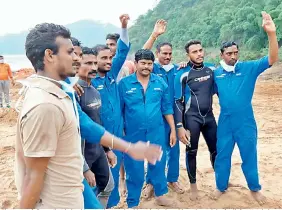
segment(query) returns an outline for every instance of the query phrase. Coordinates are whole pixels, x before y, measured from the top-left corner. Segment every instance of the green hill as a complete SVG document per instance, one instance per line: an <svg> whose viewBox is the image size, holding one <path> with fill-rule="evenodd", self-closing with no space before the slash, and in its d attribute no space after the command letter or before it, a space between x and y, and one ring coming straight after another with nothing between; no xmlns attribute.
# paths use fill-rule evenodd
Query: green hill
<svg viewBox="0 0 282 210"><path fill-rule="evenodd" d="M245 53L244 57L249 58L258 56L265 51L268 42L267 37L261 26L262 21L261 16L261 11L265 10L266 12L270 13L277 26L279 44L282 45L282 0L192 0L161 0L154 10L147 11L147 14L141 16L137 19L135 24L130 30L130 37L133 44L133 50L140 48L145 42L153 29L156 20L161 18L168 21L167 32L160 37L157 42L168 41L172 43L175 49L179 50L184 55L184 46L187 41L191 39L198 39L202 41L203 45L207 48L217 48L224 41L230 40L238 42L241 48L243 47Z"/></svg>
<svg viewBox="0 0 282 210"><path fill-rule="evenodd" d="M93 46L99 44L105 43L106 34L110 33L119 32L120 30L115 26L111 24L103 24L90 20L82 20L65 26L71 31L72 35L82 41L85 46ZM17 34L11 34L0 37L0 54L25 54L24 47L25 40L28 32L27 31Z"/></svg>

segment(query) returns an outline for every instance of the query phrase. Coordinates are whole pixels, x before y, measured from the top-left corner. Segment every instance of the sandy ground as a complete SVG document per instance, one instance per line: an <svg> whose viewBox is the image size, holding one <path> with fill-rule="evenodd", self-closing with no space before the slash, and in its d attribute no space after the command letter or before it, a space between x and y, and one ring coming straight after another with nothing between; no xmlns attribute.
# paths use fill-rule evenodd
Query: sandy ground
<svg viewBox="0 0 282 210"><path fill-rule="evenodd" d="M282 126L282 72L278 76L275 72L269 76L261 76L257 84L253 104L259 132L258 146L260 179L263 187L263 192L267 197L268 201L265 205L259 206L252 198L247 187L246 182L241 169L241 161L237 146L233 152L232 167L231 182L235 184L241 184L243 187L235 188L231 188L217 201L211 200L210 195L215 188L214 173L210 166L209 155L205 142L201 139L197 160L198 166L198 170L197 174L198 180L198 186L200 190L200 200L191 202L189 199L189 184L185 164L184 147L181 148L181 168L180 183L188 190L182 195L178 195L170 191L168 195L176 204L171 208L219 208L223 209L238 208L282 208ZM18 204L13 172L14 158L14 145L17 113L12 109L7 110L5 109L0 112L0 175L0 208L16 208ZM161 208L154 203L154 199L146 201L142 200L140 208ZM14 104L19 87L12 88L11 93ZM217 117L219 112L219 108L216 97L215 99L214 109ZM126 204L121 204L121 208L126 208ZM281 66L275 70L281 70Z"/></svg>

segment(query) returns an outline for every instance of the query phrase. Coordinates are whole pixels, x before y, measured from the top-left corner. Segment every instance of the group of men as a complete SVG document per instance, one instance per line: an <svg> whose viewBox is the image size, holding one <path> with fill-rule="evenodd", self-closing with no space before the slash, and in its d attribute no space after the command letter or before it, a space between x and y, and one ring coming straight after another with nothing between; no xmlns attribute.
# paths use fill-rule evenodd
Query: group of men
<svg viewBox="0 0 282 210"><path fill-rule="evenodd" d="M265 203L265 197L260 193L261 187L259 183L257 163L257 132L251 102L256 80L259 75L278 60L278 44L276 36L276 27L269 14L263 12L263 27L269 38L269 55L259 60L243 62L238 61L239 46L234 42L225 42L220 49L222 60L219 67L204 62L204 50L200 41L194 40L188 42L185 47L189 61L179 66L172 63L172 45L168 42L158 43L156 53L157 60L151 50L157 38L166 31L166 21L158 20L150 37L143 47L135 53L135 66L125 62L130 48L130 44L127 29L129 15L120 15L122 29L120 36L116 34L107 35L106 45L98 45L92 48L82 46L79 40L70 36L69 31L62 26L53 24L38 24L27 36L25 47L27 56L37 72L25 81L24 97L18 121L16 148L16 165L15 169L16 183L20 198L20 208L111 208L117 206L120 200L119 189L120 174L124 169L126 176L127 204L130 209L139 206L142 189L145 181L144 196L148 198L155 195L157 205L172 206L174 202L166 197L169 188L180 194L184 193L184 188L178 183L179 171L180 141L186 145L186 164L191 190L191 200L198 199L198 190L196 182L196 159L200 134L204 137L209 149L211 164L215 171L217 190L214 196L216 199L228 189L232 151L237 142L243 162L242 168L252 194L259 203ZM212 99L214 94L218 95L221 108L218 127L212 110ZM144 166L144 160L148 161L148 167Z"/></svg>

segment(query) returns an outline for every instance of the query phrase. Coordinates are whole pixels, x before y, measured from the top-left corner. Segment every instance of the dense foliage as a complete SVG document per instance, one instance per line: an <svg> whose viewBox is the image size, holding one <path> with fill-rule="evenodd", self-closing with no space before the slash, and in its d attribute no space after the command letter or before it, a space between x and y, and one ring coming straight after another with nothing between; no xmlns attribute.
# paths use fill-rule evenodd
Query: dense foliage
<svg viewBox="0 0 282 210"><path fill-rule="evenodd" d="M161 0L154 10L150 10L146 14L139 17L134 25L130 30L130 37L133 44L133 50L140 48L145 42L149 36L154 26L156 20L161 18L168 21L167 32L158 39L158 42L165 41L171 42L178 53L177 56L184 52L184 46L187 41L191 39L197 39L201 40L206 48L217 48L224 41L230 40L235 41L244 49L244 58L248 59L256 57L263 53L268 45L267 37L261 26L262 22L261 15L261 11L266 11L271 15L277 27L277 32L279 44L282 45L282 0L191 0Z"/></svg>

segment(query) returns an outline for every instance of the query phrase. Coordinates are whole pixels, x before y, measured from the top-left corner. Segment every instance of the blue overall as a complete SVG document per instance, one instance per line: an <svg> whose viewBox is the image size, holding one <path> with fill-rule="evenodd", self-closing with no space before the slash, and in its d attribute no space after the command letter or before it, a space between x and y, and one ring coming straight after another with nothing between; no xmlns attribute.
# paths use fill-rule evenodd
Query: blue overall
<svg viewBox="0 0 282 210"><path fill-rule="evenodd" d="M177 182L179 177L179 165L180 151L179 140L177 140L176 144L174 147L170 147L169 143L170 135L170 128L166 120L164 118L165 128L165 142L167 142L167 169L168 167L167 174L167 182ZM178 66L174 65L172 65L172 70L171 68L168 72L158 63L154 63L153 73L154 73L159 76L162 77L168 86L169 90L169 95L171 104L174 104L174 82L175 76L178 70L177 71ZM146 181L148 183L149 183L147 179Z"/></svg>
<svg viewBox="0 0 282 210"><path fill-rule="evenodd" d="M130 48L124 42L119 39L117 43L117 48L115 57L113 58L111 70L104 76L106 77L101 77L98 75L92 80L92 84L100 93L102 105L101 110L101 118L102 124L105 128L108 131L119 137L123 137L123 119L121 113L120 106L120 102L118 90L116 80L119 73L125 61ZM119 172L123 154L119 151L113 150L117 158L117 163L115 167L111 169L115 184L115 187L109 198L107 209L117 205L119 203L120 199L118 188L119 184Z"/></svg>
<svg viewBox="0 0 282 210"><path fill-rule="evenodd" d="M75 100L77 107L79 117L80 131L80 132L82 139L86 139L91 143L100 143L100 141L105 132L105 129L101 126L93 121L92 120L92 119L88 117L88 115L83 112L78 102ZM84 208L87 209L103 209L103 207L98 200L95 194L91 188L86 180L84 178L83 182L84 188L83 194L84 200ZM66 91L66 92L70 97L73 101L73 98L72 93ZM69 79L68 79L64 81L70 84L70 83Z"/></svg>
<svg viewBox="0 0 282 210"><path fill-rule="evenodd" d="M231 163L231 158L235 143L237 143L242 161L242 169L247 182L248 186L251 191L258 191L262 189L259 181L257 155L257 128L251 103L256 81L258 76L269 67L268 57L263 57L262 59L253 61L242 62L238 62L234 72L227 72L221 67L215 70L214 76L218 91L219 100L221 111L219 118L217 136L217 155L215 163L216 184L219 191L223 192L227 189L230 175Z"/></svg>
<svg viewBox="0 0 282 210"><path fill-rule="evenodd" d="M173 114L173 111L169 96L169 90L167 85L163 79L155 74L151 74L147 89L145 92L142 86L137 79L136 72L120 81L119 86L121 105L122 110L125 122L125 139L129 142L135 143L140 140L149 141L152 143L160 145L164 151L167 144L165 141L165 130L163 118L163 115ZM144 183L144 161L136 161L126 154L125 155L124 163L126 174L126 183L128 192L127 203L129 208L138 206L142 188ZM147 179L153 186L155 191L155 196L162 196L168 192L166 179L165 175L166 155L163 155L161 161L154 165L149 164L148 168Z"/></svg>

